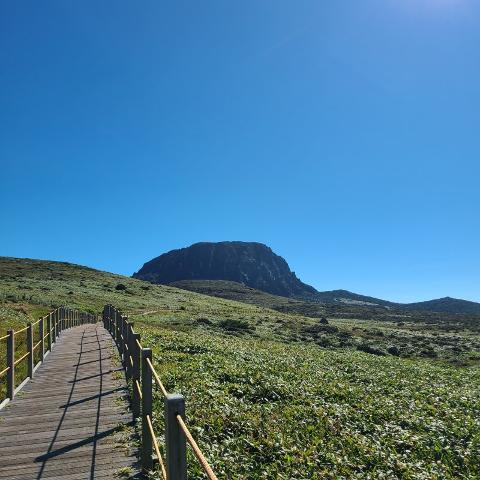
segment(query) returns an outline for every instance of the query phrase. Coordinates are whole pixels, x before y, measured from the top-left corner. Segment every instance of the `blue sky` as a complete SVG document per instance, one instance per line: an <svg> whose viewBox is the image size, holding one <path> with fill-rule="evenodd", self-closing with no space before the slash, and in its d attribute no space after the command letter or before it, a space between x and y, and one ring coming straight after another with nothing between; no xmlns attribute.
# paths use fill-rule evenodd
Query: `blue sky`
<svg viewBox="0 0 480 480"><path fill-rule="evenodd" d="M0 2L0 255L63 260L130 275L147 260L166 251L200 241L240 240L265 242L286 259L302 280L321 290L341 288L398 301L417 301L446 295L480 301L480 214L480 4L476 0L214 1L45 1Z"/></svg>

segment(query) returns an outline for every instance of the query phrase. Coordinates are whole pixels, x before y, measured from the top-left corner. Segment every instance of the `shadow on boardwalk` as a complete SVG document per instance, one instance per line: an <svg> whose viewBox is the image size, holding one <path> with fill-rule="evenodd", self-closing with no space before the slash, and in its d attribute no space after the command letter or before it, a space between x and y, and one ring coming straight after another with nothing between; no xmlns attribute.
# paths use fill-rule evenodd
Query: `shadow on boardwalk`
<svg viewBox="0 0 480 480"><path fill-rule="evenodd" d="M61 479L70 480L99 478L103 479L114 478L121 471L136 477L138 473L137 451L119 447L122 440L126 437L125 430L132 425L132 418L128 410L125 382L121 367L111 355L113 341L102 325L85 325L64 331L52 352L38 370L34 377L8 406L0 412L0 479Z"/></svg>

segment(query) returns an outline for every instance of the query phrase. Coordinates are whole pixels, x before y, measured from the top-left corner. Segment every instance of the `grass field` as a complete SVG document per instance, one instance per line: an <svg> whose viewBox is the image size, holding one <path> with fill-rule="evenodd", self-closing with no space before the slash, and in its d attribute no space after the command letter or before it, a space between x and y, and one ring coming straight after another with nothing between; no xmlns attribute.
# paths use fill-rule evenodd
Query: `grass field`
<svg viewBox="0 0 480 480"><path fill-rule="evenodd" d="M160 326L153 318L138 325L144 344L154 345L154 359L168 390L183 393L186 398L189 420L199 441L221 478L240 479L339 479L362 478L443 479L480 478L480 370L476 368L461 368L419 360L405 360L392 357L382 357L354 351L331 351L314 346L214 335L207 331L183 332ZM161 401L157 398L157 429L162 432Z"/></svg>
<svg viewBox="0 0 480 480"><path fill-rule="evenodd" d="M0 333L11 327L18 327L59 305L99 312L105 303L112 303L130 315L142 337L142 343L154 348L154 360L168 389L186 395L188 423L220 478L239 479L378 479L480 479L480 392L479 335L474 321L439 324L420 318L379 322L371 319L328 317L329 324L320 324L318 319L224 299L210 297L170 287L152 285L133 279L66 264L0 258ZM157 396L154 420L158 431L162 432L162 404ZM203 478L194 466L190 478Z"/></svg>

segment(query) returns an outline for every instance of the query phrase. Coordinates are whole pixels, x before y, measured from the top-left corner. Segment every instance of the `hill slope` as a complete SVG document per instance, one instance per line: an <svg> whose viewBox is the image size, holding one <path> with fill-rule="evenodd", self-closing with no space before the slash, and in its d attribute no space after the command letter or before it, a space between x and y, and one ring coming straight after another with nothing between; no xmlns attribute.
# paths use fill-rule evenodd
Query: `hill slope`
<svg viewBox="0 0 480 480"><path fill-rule="evenodd" d="M46 313L51 306L66 305L70 307L99 313L107 302L113 304L134 318L141 318L153 315L172 326L206 324L222 332L221 321L243 322L258 336L267 336L271 338L281 338L290 334L302 325L309 325L313 323L312 319L296 315L285 314L266 308L224 299L210 297L181 289L163 285L153 285L140 280L67 263L49 261L0 257L0 301L4 306L15 305L18 315L9 310L3 314L0 310L0 319L21 318L25 320Z"/></svg>
<svg viewBox="0 0 480 480"><path fill-rule="evenodd" d="M479 349L478 332L480 325L478 318L452 316L412 312L400 314L378 308L312 303L272 295L231 282L221 282L220 289L231 293L230 298L218 298L164 285L154 285L143 281L67 263L0 257L0 336L7 328L14 327L44 314L53 306L63 305L99 313L105 303L113 303L136 321L151 321L176 330L187 329L206 330L215 335L235 334L284 342L314 343L329 348L359 349L380 355L421 356L434 356L458 363L476 361L469 353ZM218 286L213 280L208 287L204 286L201 292L212 294ZM327 316L329 325L318 319Z"/></svg>
<svg viewBox="0 0 480 480"><path fill-rule="evenodd" d="M301 282L290 269L286 261L265 245L253 242L201 242L189 247L170 251L146 263L133 277L155 283L166 284L182 280L227 280L245 284L250 287L276 295L280 295L288 297L313 294L317 291L312 287Z"/></svg>
<svg viewBox="0 0 480 480"><path fill-rule="evenodd" d="M458 357L459 340L463 334L470 345L464 355L479 358L478 332L466 332L462 324L452 332L439 330L439 325L410 325L406 315L403 324L337 319L326 325L298 315L287 315L264 308L206 296L167 286L151 285L141 281L70 264L0 257L0 332L7 322L22 322L61 303L98 312L105 302L115 303L131 315L145 345L151 346L158 371L167 389L185 395L189 427L219 478L326 479L351 478L366 480L374 478L437 479L480 478L480 464L478 455L480 374L479 366L459 367L429 360L422 351L431 356L431 342ZM415 341L424 359L398 358L399 352L387 355L379 351L394 344L407 351ZM156 431L163 431L163 400L155 394L153 420ZM191 462L188 478L199 478L203 475L197 462ZM250 327L241 331L224 329L235 324Z"/></svg>

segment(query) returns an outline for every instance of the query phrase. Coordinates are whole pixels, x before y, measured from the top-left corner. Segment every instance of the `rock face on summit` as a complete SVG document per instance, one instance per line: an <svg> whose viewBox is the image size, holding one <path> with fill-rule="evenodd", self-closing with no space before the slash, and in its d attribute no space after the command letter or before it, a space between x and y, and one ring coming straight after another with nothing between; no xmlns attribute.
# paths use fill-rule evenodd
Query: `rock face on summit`
<svg viewBox="0 0 480 480"><path fill-rule="evenodd" d="M182 280L228 280L242 283L253 288L277 295L290 297L317 293L314 288L301 282L290 269L286 261L281 257L277 255L266 245L258 243L233 241L227 242L211 243L207 242L197 243L189 247L171 251L151 260L144 265L133 277L155 283L165 284Z"/></svg>

